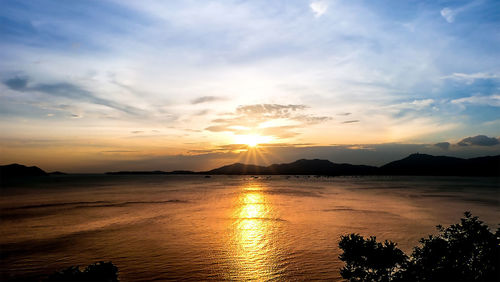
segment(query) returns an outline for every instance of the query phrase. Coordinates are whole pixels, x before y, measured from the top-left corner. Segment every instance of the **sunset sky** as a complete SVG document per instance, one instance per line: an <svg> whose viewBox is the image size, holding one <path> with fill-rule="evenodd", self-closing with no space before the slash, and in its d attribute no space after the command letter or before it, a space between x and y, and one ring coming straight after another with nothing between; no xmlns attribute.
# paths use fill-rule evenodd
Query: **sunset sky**
<svg viewBox="0 0 500 282"><path fill-rule="evenodd" d="M238 161L261 164L287 162L302 158L320 158L338 162L380 165L416 152L464 157L500 154L500 0L444 1L359 1L355 0L281 1L1 1L0 18L0 164L17 163L38 166L47 171L98 172L113 170L170 170L179 169L204 170Z"/></svg>

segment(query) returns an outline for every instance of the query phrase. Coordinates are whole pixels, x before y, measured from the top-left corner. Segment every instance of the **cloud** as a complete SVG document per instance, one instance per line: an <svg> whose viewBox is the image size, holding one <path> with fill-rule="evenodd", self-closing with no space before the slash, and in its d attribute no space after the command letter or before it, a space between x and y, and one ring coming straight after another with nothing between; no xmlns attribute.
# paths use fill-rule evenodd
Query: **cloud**
<svg viewBox="0 0 500 282"><path fill-rule="evenodd" d="M209 111L211 110L205 109L203 110L197 111L197 112L192 115L194 116L203 116L211 112Z"/></svg>
<svg viewBox="0 0 500 282"><path fill-rule="evenodd" d="M142 110L120 103L98 97L92 93L74 84L64 82L60 83L42 83L30 85L28 77L14 77L3 82L11 90L23 92L39 92L53 96L66 98L74 100L78 100L105 106L130 114L136 115L142 112Z"/></svg>
<svg viewBox="0 0 500 282"><path fill-rule="evenodd" d="M464 138L459 143L458 141L457 145L462 146L494 146L500 144L500 142L497 138L493 137L488 137L484 135L476 135L478 136Z"/></svg>
<svg viewBox="0 0 500 282"><path fill-rule="evenodd" d="M314 16L318 18L322 16L327 10L328 8L328 4L327 2L323 0L318 0L320 1L314 1L309 4L310 8L314 14Z"/></svg>
<svg viewBox="0 0 500 282"><path fill-rule="evenodd" d="M205 130L207 130L213 132L219 132L232 131L232 130L225 126L219 126L215 125L217 126L210 126L205 128Z"/></svg>
<svg viewBox="0 0 500 282"><path fill-rule="evenodd" d="M419 109L428 107L434 103L435 101L432 99L424 99L420 100L414 100L414 101L410 103L410 105Z"/></svg>
<svg viewBox="0 0 500 282"><path fill-rule="evenodd" d="M454 22L457 15L465 11L474 6L481 4L482 1L472 1L467 4L463 6L454 9L447 7L443 8L440 12L441 16L449 23L453 23Z"/></svg>
<svg viewBox="0 0 500 282"><path fill-rule="evenodd" d="M316 116L304 115L300 115L298 116L292 117L291 119L298 121L300 121L306 124L314 124L324 122L332 119L331 117L325 116Z"/></svg>
<svg viewBox="0 0 500 282"><path fill-rule="evenodd" d="M212 124L204 129L212 132L231 132L234 134L258 134L264 136L272 136L276 138L290 138L299 134L296 130L311 125L330 120L332 118L325 116L316 116L302 113L309 108L305 105L297 104L280 105L282 104L255 104L251 105L244 105L237 107L233 113L227 114L225 118L220 118L212 120Z"/></svg>
<svg viewBox="0 0 500 282"><path fill-rule="evenodd" d="M27 87L28 79L29 78L23 77L15 77L5 81L4 84L12 90L21 91Z"/></svg>
<svg viewBox="0 0 500 282"><path fill-rule="evenodd" d="M391 105L390 108L398 109L399 110L406 109L417 110L421 110L427 108L433 104L435 103L434 99L422 99L420 100L414 100L411 102L407 102Z"/></svg>
<svg viewBox="0 0 500 282"><path fill-rule="evenodd" d="M448 142L440 142L433 145L444 150L448 150L451 144Z"/></svg>
<svg viewBox="0 0 500 282"><path fill-rule="evenodd" d="M453 104L459 105L465 108L464 104L479 105L484 105L489 106L500 107L500 94L494 94L492 95L485 96L477 95L472 96L451 100L450 102Z"/></svg>
<svg viewBox="0 0 500 282"><path fill-rule="evenodd" d="M296 105L288 104L290 105L268 104L254 104L256 105L239 106L236 110L236 114L241 114L253 116L254 115L261 115L268 118L288 118L294 112L298 110L302 110L308 107L304 105Z"/></svg>
<svg viewBox="0 0 500 282"><path fill-rule="evenodd" d="M358 120L349 120L348 121L344 121L341 123L345 124L354 123L361 122Z"/></svg>
<svg viewBox="0 0 500 282"><path fill-rule="evenodd" d="M458 12L457 10L453 10L449 8L445 7L447 8L443 8L440 12L441 16L449 23L453 23L455 19L455 17Z"/></svg>
<svg viewBox="0 0 500 282"><path fill-rule="evenodd" d="M248 149L248 145L244 144L226 144L228 145L224 145L218 146L216 150L225 151L242 150Z"/></svg>
<svg viewBox="0 0 500 282"><path fill-rule="evenodd" d="M217 96L201 96L203 97L199 97L191 101L191 104L198 104L212 102L218 101L222 101L227 100L226 98Z"/></svg>
<svg viewBox="0 0 500 282"><path fill-rule="evenodd" d="M496 74L480 72L478 73L473 73L469 74L461 73L453 73L453 74L441 77L441 79L449 79L457 81L462 81L466 83L467 84L471 84L475 82L475 80L496 79L500 78L500 76Z"/></svg>

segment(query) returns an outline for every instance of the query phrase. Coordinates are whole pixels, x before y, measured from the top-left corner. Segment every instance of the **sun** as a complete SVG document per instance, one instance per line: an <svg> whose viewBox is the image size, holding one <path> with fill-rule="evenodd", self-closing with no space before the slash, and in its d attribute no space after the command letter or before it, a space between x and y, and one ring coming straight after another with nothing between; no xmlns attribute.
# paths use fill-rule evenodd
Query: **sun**
<svg viewBox="0 0 500 282"><path fill-rule="evenodd" d="M250 134L252 135L237 135L235 136L235 140L237 144L244 144L250 147L256 147L260 144L263 144L268 143L274 139L270 136L262 136L254 134Z"/></svg>

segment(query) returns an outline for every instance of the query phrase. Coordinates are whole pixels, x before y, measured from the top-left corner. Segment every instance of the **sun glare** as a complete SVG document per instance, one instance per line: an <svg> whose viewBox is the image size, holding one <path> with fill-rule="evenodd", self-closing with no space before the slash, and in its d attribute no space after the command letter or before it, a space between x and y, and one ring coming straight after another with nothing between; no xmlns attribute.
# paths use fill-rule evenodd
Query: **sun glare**
<svg viewBox="0 0 500 282"><path fill-rule="evenodd" d="M235 142L238 144L244 144L250 147L256 147L260 144L268 143L274 139L270 136L250 135L236 135L235 138Z"/></svg>

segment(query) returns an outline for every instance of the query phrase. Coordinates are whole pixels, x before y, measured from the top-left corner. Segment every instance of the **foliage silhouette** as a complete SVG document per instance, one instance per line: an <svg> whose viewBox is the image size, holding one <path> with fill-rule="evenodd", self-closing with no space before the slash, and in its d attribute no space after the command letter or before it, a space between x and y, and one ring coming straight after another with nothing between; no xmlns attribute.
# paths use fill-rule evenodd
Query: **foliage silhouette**
<svg viewBox="0 0 500 282"><path fill-rule="evenodd" d="M340 255L340 259L346 263L345 267L341 269L341 273L342 277L351 281L391 281L393 277L400 275L400 270L407 262L407 257L402 251L397 248L395 243L386 240L383 244L376 241L376 237L373 236L365 240L363 237L357 234L352 234L342 237L339 243L340 248L344 250L344 253Z"/></svg>
<svg viewBox="0 0 500 282"><path fill-rule="evenodd" d="M118 269L113 263L100 261L96 263L87 266L82 272L78 266L72 266L61 271L55 273L49 276L46 282L57 282L68 281L81 282L85 281L106 282L118 282Z"/></svg>
<svg viewBox="0 0 500 282"><path fill-rule="evenodd" d="M347 264L341 269L341 276L349 281L500 281L500 228L494 235L484 223L469 212L465 212L465 217L461 219L460 223L452 225L447 228L437 226L439 234L435 236L431 235L420 240L421 245L414 248L410 258L406 255L392 242L386 240L383 244L376 241L376 237L365 238L357 234L353 234L342 236L338 246L345 252L338 257Z"/></svg>

